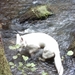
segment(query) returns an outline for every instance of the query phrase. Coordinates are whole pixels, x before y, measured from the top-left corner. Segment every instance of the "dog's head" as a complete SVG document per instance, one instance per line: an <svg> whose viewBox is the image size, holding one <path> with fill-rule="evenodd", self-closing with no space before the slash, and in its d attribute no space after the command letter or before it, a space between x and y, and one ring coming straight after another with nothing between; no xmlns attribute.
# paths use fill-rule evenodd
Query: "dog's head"
<svg viewBox="0 0 75 75"><path fill-rule="evenodd" d="M16 36L16 44L20 45L21 46L25 46L25 42L23 36L20 36L18 33Z"/></svg>

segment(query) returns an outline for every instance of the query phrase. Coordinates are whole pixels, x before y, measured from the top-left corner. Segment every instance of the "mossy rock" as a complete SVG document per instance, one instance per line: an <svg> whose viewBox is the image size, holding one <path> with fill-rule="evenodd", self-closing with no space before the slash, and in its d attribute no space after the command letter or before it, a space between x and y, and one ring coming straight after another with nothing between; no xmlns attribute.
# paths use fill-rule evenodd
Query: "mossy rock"
<svg viewBox="0 0 75 75"><path fill-rule="evenodd" d="M38 6L32 7L28 9L25 13L21 15L19 19L20 23L22 23L28 20L35 20L40 19L44 19L51 15L53 15L53 13L50 9L50 6L46 5L40 5Z"/></svg>
<svg viewBox="0 0 75 75"><path fill-rule="evenodd" d="M10 68L10 67L7 60L5 56L4 49L1 37L1 33L0 35L0 75L12 75Z"/></svg>

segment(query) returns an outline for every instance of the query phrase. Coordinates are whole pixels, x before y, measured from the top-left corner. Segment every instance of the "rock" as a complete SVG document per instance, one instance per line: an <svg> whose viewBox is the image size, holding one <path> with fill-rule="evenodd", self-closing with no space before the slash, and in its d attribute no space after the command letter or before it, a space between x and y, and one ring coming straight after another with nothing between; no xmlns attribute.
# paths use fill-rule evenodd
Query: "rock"
<svg viewBox="0 0 75 75"><path fill-rule="evenodd" d="M2 29L2 24L0 22L0 29Z"/></svg>
<svg viewBox="0 0 75 75"><path fill-rule="evenodd" d="M72 30L70 34L71 34L71 37L72 41L71 41L69 46L68 49L68 50L72 50L74 52L73 56L75 57L75 30Z"/></svg>
<svg viewBox="0 0 75 75"><path fill-rule="evenodd" d="M47 5L41 5L33 7L32 7L28 9L25 13L21 15L19 19L20 23L22 23L28 20L32 20L43 19L47 18L49 15L53 15L52 11L51 11L49 6Z"/></svg>
<svg viewBox="0 0 75 75"><path fill-rule="evenodd" d="M68 50L72 50L74 52L73 56L75 57L75 40L73 41L72 42L69 47Z"/></svg>

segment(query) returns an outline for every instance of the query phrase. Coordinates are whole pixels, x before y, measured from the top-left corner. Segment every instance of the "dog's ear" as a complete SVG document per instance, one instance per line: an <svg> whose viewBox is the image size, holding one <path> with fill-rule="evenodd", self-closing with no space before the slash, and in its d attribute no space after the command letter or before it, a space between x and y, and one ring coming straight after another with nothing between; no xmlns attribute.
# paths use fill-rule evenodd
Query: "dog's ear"
<svg viewBox="0 0 75 75"><path fill-rule="evenodd" d="M23 38L21 36L21 42L23 42Z"/></svg>
<svg viewBox="0 0 75 75"><path fill-rule="evenodd" d="M20 44L21 38L22 37L18 34L16 34L16 44Z"/></svg>
<svg viewBox="0 0 75 75"><path fill-rule="evenodd" d="M16 38L20 38L20 35L18 34L16 34Z"/></svg>

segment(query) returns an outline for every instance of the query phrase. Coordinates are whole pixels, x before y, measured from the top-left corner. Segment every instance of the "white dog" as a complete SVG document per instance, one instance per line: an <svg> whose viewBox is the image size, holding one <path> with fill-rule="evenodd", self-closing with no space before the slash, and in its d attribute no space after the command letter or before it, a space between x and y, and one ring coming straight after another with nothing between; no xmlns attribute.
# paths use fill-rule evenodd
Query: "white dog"
<svg viewBox="0 0 75 75"><path fill-rule="evenodd" d="M18 33L17 36L16 44L19 44L20 46L31 47L32 48L29 52L30 54L34 52L39 49L43 48L43 51L42 56L45 60L46 59L53 57L55 55L54 59L55 65L59 75L63 75L63 68L60 56L60 52L59 49L58 44L55 39L48 35L44 33L32 33L24 35L20 36Z"/></svg>

